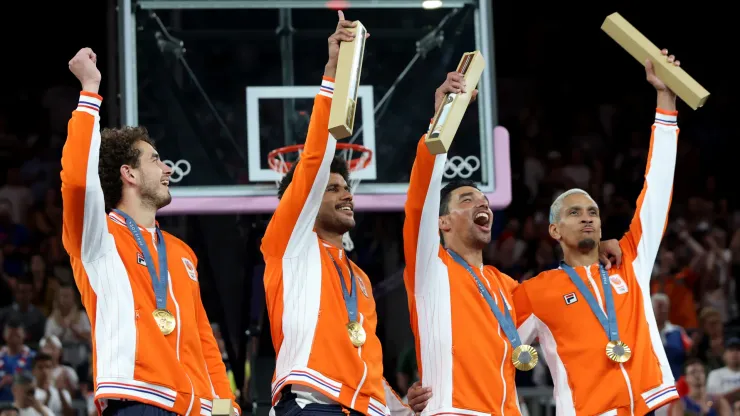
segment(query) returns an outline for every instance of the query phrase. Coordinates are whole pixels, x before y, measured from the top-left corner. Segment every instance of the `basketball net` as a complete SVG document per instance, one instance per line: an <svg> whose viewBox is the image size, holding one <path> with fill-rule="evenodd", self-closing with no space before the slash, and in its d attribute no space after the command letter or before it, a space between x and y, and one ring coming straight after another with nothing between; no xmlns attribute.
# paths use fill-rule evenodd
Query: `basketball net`
<svg viewBox="0 0 740 416"><path fill-rule="evenodd" d="M358 188L361 182L360 178L354 178L352 174L364 168L367 164L372 156L371 151L358 151L352 147L346 147L337 152L347 163L350 173L350 179L349 183L352 195L355 195ZM281 175L276 181L276 187L278 187L282 179L294 162L286 162L283 152L275 152L274 157L275 166L272 168ZM343 247L348 252L353 251L354 245L349 232L343 235L342 241ZM296 151L298 154L296 161L300 158L303 148L301 147ZM356 163L351 163L353 161Z"/></svg>

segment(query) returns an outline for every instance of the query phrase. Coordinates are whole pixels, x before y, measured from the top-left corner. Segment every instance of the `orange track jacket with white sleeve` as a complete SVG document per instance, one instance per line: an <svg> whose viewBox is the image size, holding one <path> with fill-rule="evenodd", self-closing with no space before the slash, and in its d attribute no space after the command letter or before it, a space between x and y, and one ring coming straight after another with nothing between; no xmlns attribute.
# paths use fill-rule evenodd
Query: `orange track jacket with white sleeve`
<svg viewBox="0 0 740 416"><path fill-rule="evenodd" d="M410 311L412 329L415 336L418 366L422 385L431 387L433 394L422 415L520 415L515 384L515 368L511 362L512 346L474 280L465 267L457 263L441 244L438 224L442 178L448 154L432 155L424 144L424 135L418 143L416 157L411 173L403 232L406 267L404 277ZM487 266L474 271L501 311L508 307L512 320L516 318L512 295L517 282L494 267Z"/></svg>
<svg viewBox="0 0 740 416"><path fill-rule="evenodd" d="M315 100L304 148L290 184L283 195L262 239L261 250L266 263L264 281L272 338L277 357L272 386L273 405L278 401L280 391L287 385L298 385L341 405L372 416L382 416L390 414L413 414L410 409L403 406L383 378L382 347L376 334L377 316L369 279L363 271L349 260L344 251L320 239L313 228L330 175L330 165L335 155L336 141L329 133L328 124L334 84L333 79L324 77ZM338 267L347 286L351 287L351 275L355 276L357 289L357 319L366 332L366 342L357 349L351 342L346 327L349 321Z"/></svg>
<svg viewBox="0 0 740 416"><path fill-rule="evenodd" d="M106 214L103 192L98 172L99 153L101 142L99 109L103 98L95 94L83 91L68 126L68 137L62 153L63 245L70 256L75 280L92 327L93 365L96 404L99 410L105 407L107 399L124 399L150 404L181 415L210 415L213 398L233 398L224 363L201 300L197 271L197 258L185 243L168 233L163 233L167 251L169 275L166 301L169 310L176 318L176 329L166 337L159 329L152 314L156 308L155 295L144 257L124 219L114 212ZM156 253L156 232L140 227L150 253ZM157 270L157 255L152 255Z"/></svg>
<svg viewBox="0 0 740 416"><path fill-rule="evenodd" d="M619 242L624 256L621 266L608 271L619 337L632 351L631 359L623 363L613 362L606 356L607 334L584 297L562 268L546 271L520 285L514 293L520 335L524 344L538 337L554 382L554 391L558 415L643 415L678 398L673 377L655 320L650 297L650 281L654 263L666 225L671 201L677 150L678 127L676 121L677 113L658 109L653 126L644 184L636 205L636 210L628 231ZM606 310L598 263L587 267L575 267L576 273L589 289L602 311Z"/></svg>

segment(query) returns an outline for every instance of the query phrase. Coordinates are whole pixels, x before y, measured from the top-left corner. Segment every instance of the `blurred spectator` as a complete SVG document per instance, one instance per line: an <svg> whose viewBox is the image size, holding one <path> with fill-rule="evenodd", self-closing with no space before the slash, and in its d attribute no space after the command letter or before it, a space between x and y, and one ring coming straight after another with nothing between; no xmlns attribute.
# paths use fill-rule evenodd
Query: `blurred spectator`
<svg viewBox="0 0 740 416"><path fill-rule="evenodd" d="M673 375L677 379L683 375L684 364L686 357L690 350L692 345L692 341L682 327L672 324L668 319L670 307L670 301L667 295L660 293L656 293L651 297L655 317L658 328L660 332L662 341Z"/></svg>
<svg viewBox="0 0 740 416"><path fill-rule="evenodd" d="M723 357L726 365L722 368L716 369L710 372L707 380L707 392L712 395L724 397L732 403L740 399L740 338L732 337L727 340Z"/></svg>
<svg viewBox="0 0 740 416"><path fill-rule="evenodd" d="M0 248L0 308L13 304L14 298L13 293L15 289L16 278L5 273L4 269L4 255L2 250Z"/></svg>
<svg viewBox="0 0 740 416"><path fill-rule="evenodd" d="M572 148L570 161L563 169L563 174L565 178L569 179L574 186L585 190L588 189L591 179L591 169L586 164L584 160L583 151L578 148Z"/></svg>
<svg viewBox="0 0 740 416"><path fill-rule="evenodd" d="M34 291L32 281L27 278L19 278L16 283L14 296L15 300L13 304L0 310L0 326L10 319L17 319L21 321L25 329L26 341L32 344L36 345L44 334L46 318L44 314L31 303Z"/></svg>
<svg viewBox="0 0 740 416"><path fill-rule="evenodd" d="M25 334L24 328L22 322L17 320L10 320L4 325L3 336L5 344L0 350L0 402L7 401L13 401L13 391L11 387L13 383L13 377L18 374L30 370L35 353L34 351L24 344Z"/></svg>
<svg viewBox="0 0 740 416"><path fill-rule="evenodd" d="M28 229L23 225L14 221L12 216L13 208L12 202L6 198L0 198L0 247L2 250L4 259L3 266L3 271L8 274L15 276L21 276L24 272L24 261L25 257L30 251Z"/></svg>
<svg viewBox="0 0 740 416"><path fill-rule="evenodd" d="M699 325L696 310L696 303L690 285L687 281L686 277L691 273L689 269L679 273L678 263L674 252L664 247L659 251L656 267L656 271L651 282L651 289L652 293L664 293L670 300L670 307L668 320L672 323L685 329L697 329Z"/></svg>
<svg viewBox="0 0 740 416"><path fill-rule="evenodd" d="M64 365L61 360L62 354L62 342L55 336L46 336L41 341L39 345L40 351L50 356L52 360L51 381L53 385L59 389L63 389L72 392L76 392L79 388L79 378L74 369L67 365Z"/></svg>
<svg viewBox="0 0 740 416"><path fill-rule="evenodd" d="M72 398L69 391L64 389L57 389L51 382L51 374L53 365L51 356L44 353L39 353L34 358L32 369L32 373L36 381L35 398L42 404L46 406L53 412L55 416L75 416L76 413L72 406Z"/></svg>
<svg viewBox="0 0 740 416"><path fill-rule="evenodd" d="M20 410L20 416L55 416L49 408L36 399L35 394L35 382L31 376L26 373L22 373L15 376L12 387L14 399L14 406Z"/></svg>
<svg viewBox="0 0 740 416"><path fill-rule="evenodd" d="M724 340L723 327L720 314L716 309L709 307L704 307L699 316L699 320L701 328L701 332L697 333L696 347L696 356L701 359L710 371L724 366L723 358L724 346Z"/></svg>
<svg viewBox="0 0 740 416"><path fill-rule="evenodd" d="M0 416L19 416L19 409L12 404L4 404L0 403Z"/></svg>
<svg viewBox="0 0 740 416"><path fill-rule="evenodd" d="M410 386L414 383L419 380L419 377L417 365L417 358L414 347L405 348L398 359L396 374L396 382L399 395L403 396L403 401L406 402L406 395Z"/></svg>
<svg viewBox="0 0 740 416"><path fill-rule="evenodd" d="M59 190L55 188L50 188L45 191L43 200L35 206L32 216L29 222L29 227L33 232L33 238L34 244L40 248L43 253L48 254L48 249L61 235L62 215L61 198Z"/></svg>
<svg viewBox="0 0 740 416"><path fill-rule="evenodd" d="M59 283L57 278L50 271L43 256L39 253L33 253L30 258L30 270L29 277L33 284L33 289L32 302L44 315L48 316L52 313L53 304L56 298Z"/></svg>
<svg viewBox="0 0 740 416"><path fill-rule="evenodd" d="M725 398L710 391L708 385L706 378L706 370L703 364L698 359L691 359L686 362L685 370L688 389L688 393L677 402L675 402L669 406L669 416L702 415L731 416L732 411L729 402Z"/></svg>
<svg viewBox="0 0 740 416"><path fill-rule="evenodd" d="M13 223L26 225L26 219L29 209L33 203L33 195L30 189L22 185L19 168L12 167L7 170L6 183L0 187L0 199L5 199L9 201L12 207L11 216Z"/></svg>
<svg viewBox="0 0 740 416"><path fill-rule="evenodd" d="M58 290L56 302L53 311L46 322L45 337L54 336L61 341L63 349L62 361L75 368L87 362L91 331L90 323L86 313L77 304L77 288L69 284L61 284Z"/></svg>
<svg viewBox="0 0 740 416"><path fill-rule="evenodd" d="M232 391L237 396L241 393L237 387L233 372L232 365L231 365L226 347L225 341L220 330L220 326L216 323L212 323L211 326L212 330L221 354L222 359L226 368L227 375L230 385ZM89 328L89 322L88 325Z"/></svg>

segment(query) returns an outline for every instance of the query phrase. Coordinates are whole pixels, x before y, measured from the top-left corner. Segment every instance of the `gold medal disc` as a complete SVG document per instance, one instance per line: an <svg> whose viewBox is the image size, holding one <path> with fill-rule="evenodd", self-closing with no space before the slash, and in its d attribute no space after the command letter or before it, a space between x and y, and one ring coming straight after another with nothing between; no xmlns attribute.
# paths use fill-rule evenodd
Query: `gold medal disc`
<svg viewBox="0 0 740 416"><path fill-rule="evenodd" d="M363 327L357 322L351 322L347 324L347 329L350 340L355 347L358 348L362 346L366 341L366 333Z"/></svg>
<svg viewBox="0 0 740 416"><path fill-rule="evenodd" d="M617 340L618 341L611 341L607 344L606 349L606 354L610 360L620 363L624 363L628 361L631 357L631 350L628 345L621 341Z"/></svg>
<svg viewBox="0 0 740 416"><path fill-rule="evenodd" d="M176 319L172 313L165 309L155 309L152 314L160 330L165 336L171 334L174 330L176 326Z"/></svg>
<svg viewBox="0 0 740 416"><path fill-rule="evenodd" d="M521 371L529 371L533 369L538 362L538 354L536 350L532 346L523 344L515 348L512 354L512 362L515 367L516 368Z"/></svg>

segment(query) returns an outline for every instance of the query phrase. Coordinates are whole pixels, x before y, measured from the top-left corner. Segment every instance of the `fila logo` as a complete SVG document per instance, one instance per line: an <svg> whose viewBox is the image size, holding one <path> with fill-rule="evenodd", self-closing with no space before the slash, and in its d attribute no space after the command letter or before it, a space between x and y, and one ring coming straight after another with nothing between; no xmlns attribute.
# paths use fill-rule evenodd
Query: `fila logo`
<svg viewBox="0 0 740 416"><path fill-rule="evenodd" d="M137 263L140 265L146 266L146 262L142 254L143 253L137 252Z"/></svg>
<svg viewBox="0 0 740 416"><path fill-rule="evenodd" d="M566 305L570 305L578 301L577 297L575 293L576 292L571 292L571 293L564 295L564 298Z"/></svg>

